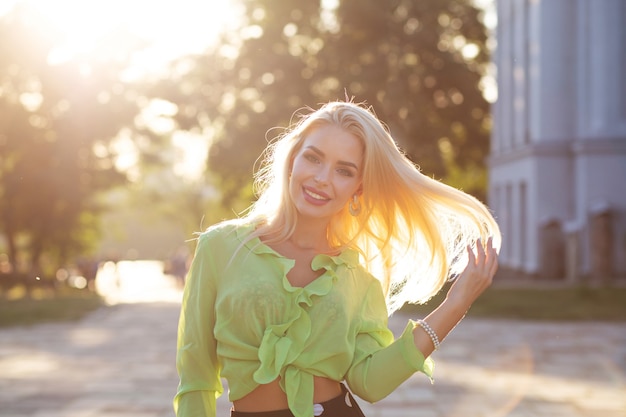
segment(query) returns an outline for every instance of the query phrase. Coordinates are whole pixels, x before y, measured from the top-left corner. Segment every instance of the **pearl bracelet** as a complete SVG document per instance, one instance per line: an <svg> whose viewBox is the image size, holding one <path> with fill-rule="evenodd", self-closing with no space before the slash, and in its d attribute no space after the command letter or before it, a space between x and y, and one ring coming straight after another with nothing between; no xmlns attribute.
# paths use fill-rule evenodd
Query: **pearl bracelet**
<svg viewBox="0 0 626 417"><path fill-rule="evenodd" d="M416 321L416 324L420 326L428 335L430 337L433 344L435 350L439 349L440 344L439 339L437 335L434 331L428 324L426 321L420 319Z"/></svg>

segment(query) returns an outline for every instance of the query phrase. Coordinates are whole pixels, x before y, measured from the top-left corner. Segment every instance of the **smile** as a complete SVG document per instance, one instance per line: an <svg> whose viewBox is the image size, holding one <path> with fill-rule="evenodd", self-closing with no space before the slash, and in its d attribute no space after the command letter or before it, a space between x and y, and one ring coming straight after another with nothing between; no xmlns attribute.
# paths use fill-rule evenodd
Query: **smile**
<svg viewBox="0 0 626 417"><path fill-rule="evenodd" d="M318 201L323 202L330 200L330 198L326 196L316 193L310 190L311 189L304 188L303 190L306 196L307 196Z"/></svg>

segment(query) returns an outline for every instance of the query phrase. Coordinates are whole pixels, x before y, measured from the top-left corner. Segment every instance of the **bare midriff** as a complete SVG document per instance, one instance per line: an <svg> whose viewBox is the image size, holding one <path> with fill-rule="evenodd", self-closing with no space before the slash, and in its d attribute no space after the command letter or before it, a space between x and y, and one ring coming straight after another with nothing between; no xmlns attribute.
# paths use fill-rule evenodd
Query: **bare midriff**
<svg viewBox="0 0 626 417"><path fill-rule="evenodd" d="M279 386L279 380L275 380L274 382L258 386L257 388L242 398L233 402L233 406L234 410L242 412L256 412L282 410L288 408L287 396ZM319 377L314 377L314 403L321 403L335 398L341 394L341 388L339 382L330 379Z"/></svg>

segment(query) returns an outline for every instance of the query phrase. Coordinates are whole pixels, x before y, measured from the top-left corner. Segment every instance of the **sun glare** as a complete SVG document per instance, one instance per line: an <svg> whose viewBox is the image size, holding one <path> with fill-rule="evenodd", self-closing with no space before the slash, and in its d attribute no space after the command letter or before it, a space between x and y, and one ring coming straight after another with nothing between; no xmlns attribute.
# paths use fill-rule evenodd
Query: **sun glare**
<svg viewBox="0 0 626 417"><path fill-rule="evenodd" d="M79 55L88 55L99 41L117 29L123 28L132 36L136 36L147 42L149 46L141 52L139 64L149 68L186 54L201 52L217 40L219 34L236 26L240 20L241 11L237 1L221 0L74 0L0 0L0 16L8 12L17 4L24 4L40 12L62 33L65 41L55 49L52 60L59 62L70 60Z"/></svg>
<svg viewBox="0 0 626 417"><path fill-rule="evenodd" d="M238 0L0 0L0 19L19 6L24 6L24 13L37 12L60 34L59 42L52 49L48 57L48 64L55 65L74 60L81 62L93 60L106 61L107 53L127 50L132 54L126 70L120 75L128 81L152 75L161 76L167 69L166 65L174 59L190 54L201 53L218 40L220 33L236 29L242 20L243 11ZM181 150L180 161L173 167L177 175L194 179L201 176L204 169L207 144L205 138L197 134L181 132L171 132L173 146ZM116 162L118 168L128 173L130 177L136 176L137 152L126 132L113 143L119 156ZM25 95L23 104L36 108L41 97ZM98 46L104 40L109 38L115 33L115 43L107 42L105 54ZM127 43L141 39L142 49L132 51ZM153 117L153 127L172 130L172 126L154 125L165 118ZM128 34L128 39L119 38L119 33Z"/></svg>

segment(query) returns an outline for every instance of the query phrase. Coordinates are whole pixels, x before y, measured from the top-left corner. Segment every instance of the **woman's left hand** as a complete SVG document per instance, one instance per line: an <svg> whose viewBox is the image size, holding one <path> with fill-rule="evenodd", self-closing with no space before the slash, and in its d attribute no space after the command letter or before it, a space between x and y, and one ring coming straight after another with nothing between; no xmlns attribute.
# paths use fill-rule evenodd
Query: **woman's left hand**
<svg viewBox="0 0 626 417"><path fill-rule="evenodd" d="M476 253L468 245L468 263L466 267L453 284L449 290L446 298L425 320L438 337L438 341L442 341L464 316L474 302L492 283L498 264L498 255L490 237L485 247L480 239L476 244ZM424 330L414 331L414 342L417 348L422 352L425 357L429 356L435 348L434 342ZM416 329L421 327L417 325Z"/></svg>
<svg viewBox="0 0 626 417"><path fill-rule="evenodd" d="M493 246L492 238L489 238L485 247L480 238L476 245L476 254L469 245L468 248L468 263L466 267L456 280L448 292L447 297L447 301L458 304L467 310L473 303L492 283L493 279L498 267L498 255L496 250Z"/></svg>

